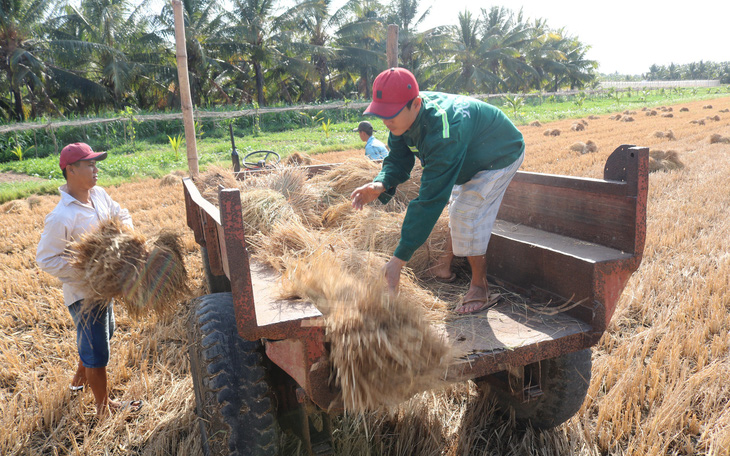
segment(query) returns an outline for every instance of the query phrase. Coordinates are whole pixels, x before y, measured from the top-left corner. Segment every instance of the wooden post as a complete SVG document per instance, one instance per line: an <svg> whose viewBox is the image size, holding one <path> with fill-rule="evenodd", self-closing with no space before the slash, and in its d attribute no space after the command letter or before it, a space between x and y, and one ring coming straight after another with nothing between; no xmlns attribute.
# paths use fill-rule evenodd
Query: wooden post
<svg viewBox="0 0 730 456"><path fill-rule="evenodd" d="M188 165L189 172L191 176L197 176L199 171L194 122L193 107L189 84L185 32L184 18L181 0L172 0L172 4L174 15L176 46L176 54L179 84L187 153Z"/></svg>
<svg viewBox="0 0 730 456"><path fill-rule="evenodd" d="M390 24L388 27L387 38L387 43L386 52L388 68L398 67L398 46L399 30L398 26L394 24Z"/></svg>

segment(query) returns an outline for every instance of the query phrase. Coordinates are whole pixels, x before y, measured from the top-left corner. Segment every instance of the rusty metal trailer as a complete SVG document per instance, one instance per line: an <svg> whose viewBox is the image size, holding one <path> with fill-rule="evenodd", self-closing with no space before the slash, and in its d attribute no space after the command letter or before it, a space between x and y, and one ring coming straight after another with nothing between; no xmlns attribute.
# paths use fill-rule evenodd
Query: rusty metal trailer
<svg viewBox="0 0 730 456"><path fill-rule="evenodd" d="M591 347L598 342L609 323L628 279L641 263L645 240L648 179L648 149L622 144L606 160L603 180L518 171L504 196L488 250L488 280L519 297L520 306L504 301L478 318L461 317L440 329L451 343L467 355L451 366L447 377L453 382L474 380L484 395L494 396L505 410L514 413L518 420L542 428L556 427L577 412L586 396L591 370ZM254 454L276 454L280 426L296 431L313 454L327 449L328 414L341 412L337 389L333 387L322 315L312 304L277 299L277 274L270 268L251 259L247 252L239 189L220 189L218 208L203 199L190 179L183 180L188 224L201 248L210 294L197 298L191 325L190 357L200 425L206 451L219 455L248 448ZM311 425L311 414L321 414L317 427Z"/></svg>

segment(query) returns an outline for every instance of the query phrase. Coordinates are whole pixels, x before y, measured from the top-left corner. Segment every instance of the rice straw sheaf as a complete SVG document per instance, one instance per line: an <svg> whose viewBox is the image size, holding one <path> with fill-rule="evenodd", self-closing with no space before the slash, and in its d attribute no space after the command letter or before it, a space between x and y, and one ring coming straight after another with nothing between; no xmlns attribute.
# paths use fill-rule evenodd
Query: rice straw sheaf
<svg viewBox="0 0 730 456"><path fill-rule="evenodd" d="M650 173L660 171L669 171L684 168L685 165L680 160L677 152L673 150L666 151L658 150L651 150L649 156L649 161L648 165Z"/></svg>
<svg viewBox="0 0 730 456"><path fill-rule="evenodd" d="M115 219L111 219L101 223L96 229L87 233L79 240L69 245L69 264L82 272L82 283L93 292L95 298L85 300L82 311L88 311L99 305L106 305L112 299L118 299L127 309L132 316L140 316L146 311L163 313L184 299L188 292L186 271L183 258L183 249L179 234L171 232L163 232L148 241L140 234Z"/></svg>
<svg viewBox="0 0 730 456"><path fill-rule="evenodd" d="M218 189L220 185L226 188L239 188L239 183L229 169L217 166L209 166L205 173L200 174L194 178L194 183L203 197L208 201L217 206L218 204Z"/></svg>
<svg viewBox="0 0 730 456"><path fill-rule="evenodd" d="M124 290L129 288L136 280L147 257L147 253L145 245L146 238L133 230L116 219L110 219L100 223L96 230L87 232L78 240L70 244L67 249L69 256L69 264L81 272L82 276L81 280L84 285L93 292L95 298L84 301L83 311L89 310L99 305L107 304L111 299L123 296Z"/></svg>
<svg viewBox="0 0 730 456"><path fill-rule="evenodd" d="M184 250L181 237L178 233L165 230L146 242L146 247L149 253L137 280L124 290L122 300L131 314L138 316L146 310L151 310L159 314L164 314L186 298L190 291L187 284L187 273L184 261Z"/></svg>
<svg viewBox="0 0 730 456"><path fill-rule="evenodd" d="M323 250L317 254L301 259L291 267L287 276L290 285L301 297L311 300L325 315L327 338L330 343L330 360L333 365L336 385L340 387L345 410L355 412L392 409L417 393L444 385L445 372L453 358L453 353L445 340L434 331L424 316L419 303L411 299L403 292L396 298L388 294L379 267L356 275L347 271L334 252Z"/></svg>
<svg viewBox="0 0 730 456"><path fill-rule="evenodd" d="M326 172L315 176L311 179L312 183L326 186L331 194L348 197L357 188L372 181L380 170L381 165L367 158L361 157L356 157L348 159L340 165Z"/></svg>
<svg viewBox="0 0 730 456"><path fill-rule="evenodd" d="M322 232L309 229L297 218L277 223L268 234L259 233L248 238L249 243L253 246L256 253L256 257L279 271L284 271L290 258L297 257L310 254L324 244Z"/></svg>
<svg viewBox="0 0 730 456"><path fill-rule="evenodd" d="M246 235L252 235L256 233L268 234L278 222L299 219L292 207L281 193L268 188L258 188L256 189L249 189L241 193L241 202L243 219Z"/></svg>
<svg viewBox="0 0 730 456"><path fill-rule="evenodd" d="M289 166L295 166L310 165L312 162L312 158L307 154L299 152L294 152L288 156L283 160L283 164Z"/></svg>
<svg viewBox="0 0 730 456"><path fill-rule="evenodd" d="M308 175L303 169L292 167L285 167L276 169L272 171L244 181L241 188L244 192L253 189L268 188L281 193L290 205L299 216L309 224L319 225L320 220L319 212L317 209L319 202L319 194L318 190L308 182Z"/></svg>
<svg viewBox="0 0 730 456"><path fill-rule="evenodd" d="M342 236L351 239L354 245L359 249L387 254L392 254L399 242L404 213L391 213L365 207L362 211L354 211L343 217L340 226ZM445 249L445 245L448 235L448 223L447 218L442 216L437 223L426 242L416 251L408 262L408 266L413 270L416 275L421 275L428 270L436 259L442 255Z"/></svg>

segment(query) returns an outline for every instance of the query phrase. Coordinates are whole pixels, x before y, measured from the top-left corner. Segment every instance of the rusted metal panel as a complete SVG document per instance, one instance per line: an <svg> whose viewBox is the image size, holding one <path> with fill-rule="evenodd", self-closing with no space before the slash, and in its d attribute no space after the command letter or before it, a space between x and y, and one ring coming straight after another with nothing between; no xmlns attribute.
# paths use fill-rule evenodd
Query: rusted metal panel
<svg viewBox="0 0 730 456"><path fill-rule="evenodd" d="M239 189L224 189L219 192L220 215L221 223L224 228L223 238L225 242L226 261L229 269L228 274L231 284L231 288L235 312L239 335L244 339L255 340L247 334L249 329L258 327L249 264L249 258L246 247L241 205L240 193Z"/></svg>

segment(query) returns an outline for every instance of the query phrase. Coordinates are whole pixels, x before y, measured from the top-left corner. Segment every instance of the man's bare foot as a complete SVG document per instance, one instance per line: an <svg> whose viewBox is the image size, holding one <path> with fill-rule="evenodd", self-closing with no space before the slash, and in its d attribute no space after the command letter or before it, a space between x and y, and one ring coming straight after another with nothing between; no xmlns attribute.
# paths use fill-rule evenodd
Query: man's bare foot
<svg viewBox="0 0 730 456"><path fill-rule="evenodd" d="M444 282L453 282L456 278L456 274L452 272L450 266L436 263L435 265L428 269L426 274L427 278L432 279L438 280Z"/></svg>

